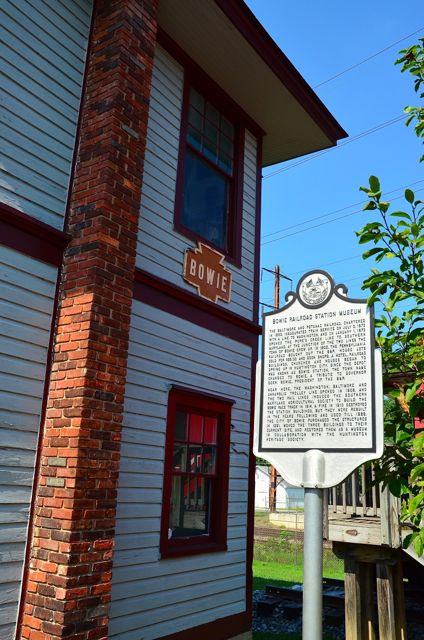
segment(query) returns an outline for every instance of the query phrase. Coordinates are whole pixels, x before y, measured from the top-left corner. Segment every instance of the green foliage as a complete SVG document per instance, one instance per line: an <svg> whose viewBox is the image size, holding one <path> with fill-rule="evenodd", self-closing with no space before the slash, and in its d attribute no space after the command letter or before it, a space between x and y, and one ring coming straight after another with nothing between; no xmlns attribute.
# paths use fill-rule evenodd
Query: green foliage
<svg viewBox="0 0 424 640"><path fill-rule="evenodd" d="M269 466L269 462L268 462L263 458L256 456L255 457L256 461L256 465L265 466Z"/></svg>
<svg viewBox="0 0 424 640"><path fill-rule="evenodd" d="M363 209L375 215L357 234L360 244L372 245L363 255L363 259L373 258L376 264L381 263L384 269L371 268L371 275L364 281L362 289L369 291L368 304L379 303L383 309L376 319L376 342L382 353L386 401L384 414L385 424L385 451L379 464L376 480L383 483L396 496L402 497L401 519L411 526L411 533L405 540L404 546L412 545L418 555L422 555L424 550L424 434L416 439L414 431L414 421L416 417L424 419L424 325L424 203L415 197L413 190L406 189L404 195L405 202L402 210L392 210L391 203L383 199L380 183L377 177L371 176L367 187L360 188L369 198ZM420 39L420 43L400 52L403 56L396 62L403 64L402 71L410 71L415 79L415 91L419 91L424 81L424 39ZM415 132L420 137L424 137L423 108L407 107L411 115L406 124L416 119Z"/></svg>
<svg viewBox="0 0 424 640"><path fill-rule="evenodd" d="M411 526L413 532L405 540L406 545L412 544L416 552L421 555L424 549L424 529L421 524L424 518L424 436L415 439L414 420L417 416L424 416L424 397L420 390L424 377L424 332L423 328L424 306L424 205L410 189L405 190L405 210L391 211L391 204L383 200L379 181L375 176L371 176L368 187L360 187L369 197L363 210L375 212L379 217L368 223L357 233L360 244L374 245L362 255L364 259L373 258L376 263L382 263L385 269L371 268L371 275L364 281L363 289L369 291L368 304L380 303L382 311L376 319L376 346L381 349L383 358L385 394L389 399L385 404L385 452L379 464L376 478L396 496L402 497L401 518Z"/></svg>
<svg viewBox="0 0 424 640"><path fill-rule="evenodd" d="M424 84L424 38L420 38L419 43L400 51L401 57L397 60L395 64L402 64L401 72L409 71L414 77L414 89L421 99L424 98L424 92L420 90ZM417 107L407 106L404 110L408 117L405 123L408 125L415 120L415 130L417 137L424 138L424 107ZM424 155L420 157L420 161L424 161Z"/></svg>

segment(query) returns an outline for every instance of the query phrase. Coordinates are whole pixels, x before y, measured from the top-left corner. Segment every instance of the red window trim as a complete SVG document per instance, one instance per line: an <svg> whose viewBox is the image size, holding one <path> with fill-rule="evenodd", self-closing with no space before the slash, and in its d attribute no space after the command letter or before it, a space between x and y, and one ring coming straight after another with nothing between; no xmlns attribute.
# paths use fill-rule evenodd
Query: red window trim
<svg viewBox="0 0 424 640"><path fill-rule="evenodd" d="M229 453L231 422L231 408L233 401L175 386L169 392L168 404L164 472L160 544L161 558L176 557L223 551L227 550L228 483L229 479ZM174 435L174 418L178 406L184 406L206 412L218 413L222 415L224 428L219 435L217 463L218 469L218 478L212 498L211 517L211 531L210 535L190 537L172 540L168 540L168 529L170 514L170 503L172 484L172 476L171 469L173 453Z"/></svg>
<svg viewBox="0 0 424 640"><path fill-rule="evenodd" d="M225 255L227 261L241 269L243 188L244 160L244 125L235 115L231 107L222 95L211 94L210 87L191 69L185 69L180 132L180 136L174 218L174 228L178 233L195 241L203 241ZM234 173L233 177L228 176L201 154L196 153L219 173L225 175L229 181L231 190L229 212L227 223L228 227L227 231L228 237L226 251L185 226L182 222L184 172L187 149L193 150L187 142L188 114L189 106L189 96L191 87L195 89L221 113L231 121L235 128L234 151Z"/></svg>
<svg viewBox="0 0 424 640"><path fill-rule="evenodd" d="M33 258L57 267L60 267L62 263L63 253L70 240L70 236L62 231L55 228L4 203L0 203L0 232L1 244L27 255Z"/></svg>

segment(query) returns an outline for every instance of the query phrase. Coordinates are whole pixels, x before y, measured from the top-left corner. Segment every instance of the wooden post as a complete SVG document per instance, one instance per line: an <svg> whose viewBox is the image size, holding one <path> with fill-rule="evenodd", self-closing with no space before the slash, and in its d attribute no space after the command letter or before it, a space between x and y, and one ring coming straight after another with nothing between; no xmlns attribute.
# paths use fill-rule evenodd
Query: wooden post
<svg viewBox="0 0 424 640"><path fill-rule="evenodd" d="M350 558L346 557L344 561L345 577L345 640L365 640L362 635L361 612L360 583L360 567L358 562Z"/></svg>
<svg viewBox="0 0 424 640"><path fill-rule="evenodd" d="M400 505L400 499L393 496L386 487L380 494L380 508L381 536L382 544L395 548L401 547L401 530L399 517Z"/></svg>
<svg viewBox="0 0 424 640"><path fill-rule="evenodd" d="M269 497L269 508L270 512L275 512L277 505L277 478L278 476L276 468L270 465L270 474Z"/></svg>
<svg viewBox="0 0 424 640"><path fill-rule="evenodd" d="M376 640L376 627L377 623L375 606L374 602L375 572L375 566L371 563L361 563L361 585L362 591L361 595L362 611L362 632L364 640Z"/></svg>
<svg viewBox="0 0 424 640"><path fill-rule="evenodd" d="M377 582L377 598L378 608L379 630L379 635L382 640L396 640L395 606L394 602L393 579L393 566L382 562L376 562Z"/></svg>
<svg viewBox="0 0 424 640"><path fill-rule="evenodd" d="M402 561L398 561L393 567L393 587L395 607L396 640L407 640L406 623L405 602L403 576L403 566Z"/></svg>
<svg viewBox="0 0 424 640"><path fill-rule="evenodd" d="M402 558L400 550L383 546L350 544L339 542L333 542L333 551L337 557L343 558L345 569L345 600L346 640L374 640L378 637L382 640L407 640ZM376 586L378 611L376 611L374 601L375 584ZM377 612L378 614L378 632L377 629Z"/></svg>

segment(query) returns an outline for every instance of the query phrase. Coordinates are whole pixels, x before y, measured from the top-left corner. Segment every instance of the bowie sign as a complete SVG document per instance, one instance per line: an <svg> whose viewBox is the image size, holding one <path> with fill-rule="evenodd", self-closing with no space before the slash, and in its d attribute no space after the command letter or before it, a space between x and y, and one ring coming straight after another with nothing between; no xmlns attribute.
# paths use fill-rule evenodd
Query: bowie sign
<svg viewBox="0 0 424 640"><path fill-rule="evenodd" d="M264 314L263 321L262 373L258 376L255 430L255 453L275 466L288 483L300 486L325 488L337 484L362 463L381 456L383 445L382 394L382 377L380 355L374 348L373 310L363 299L348 299L345 285L336 285L329 274L319 269L304 275L299 281L296 291L286 295L287 304L277 311Z"/></svg>
<svg viewBox="0 0 424 640"><path fill-rule="evenodd" d="M224 265L224 255L208 246L198 241L198 247L195 249L187 249L185 252L183 272L183 278L190 284L197 288L198 294L202 297L216 303L219 298L228 303L231 299L232 274Z"/></svg>

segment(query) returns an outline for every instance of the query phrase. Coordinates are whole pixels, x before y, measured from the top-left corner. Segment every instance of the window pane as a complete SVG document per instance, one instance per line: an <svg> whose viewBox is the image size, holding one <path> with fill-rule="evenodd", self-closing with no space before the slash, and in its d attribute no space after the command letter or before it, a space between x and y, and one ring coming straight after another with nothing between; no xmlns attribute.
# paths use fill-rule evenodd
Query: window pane
<svg viewBox="0 0 424 640"><path fill-rule="evenodd" d="M211 143L206 139L204 139L203 149L203 153L206 158L215 164L218 164L217 149L217 147Z"/></svg>
<svg viewBox="0 0 424 640"><path fill-rule="evenodd" d="M187 415L185 412L177 411L175 417L174 440L186 442L187 440Z"/></svg>
<svg viewBox="0 0 424 640"><path fill-rule="evenodd" d="M191 107L189 110L189 115L188 120L190 125L192 125L197 131L202 132L203 124L203 115Z"/></svg>
<svg viewBox="0 0 424 640"><path fill-rule="evenodd" d="M207 478L192 478L185 476L174 476L172 482L171 506L170 517L170 530L169 534L171 538L204 535L209 533L209 504L210 484L211 480Z"/></svg>
<svg viewBox="0 0 424 640"><path fill-rule="evenodd" d="M202 137L200 133L195 129L189 125L188 129L187 138L188 142L195 148L199 151L202 151Z"/></svg>
<svg viewBox="0 0 424 640"><path fill-rule="evenodd" d="M227 218L228 214L229 186L228 180L193 153L187 150L184 183L182 224L191 230L225 251L227 240Z"/></svg>
<svg viewBox="0 0 424 640"><path fill-rule="evenodd" d="M208 144L208 146L216 152L218 144L218 129L208 121L205 122L204 134L206 139L204 144Z"/></svg>
<svg viewBox="0 0 424 640"><path fill-rule="evenodd" d="M203 440L203 416L195 414L190 414L189 419L190 423L189 434L189 441L192 443L201 443Z"/></svg>
<svg viewBox="0 0 424 640"><path fill-rule="evenodd" d="M190 445L188 451L189 471L192 473L202 473L202 446L194 446Z"/></svg>
<svg viewBox="0 0 424 640"><path fill-rule="evenodd" d="M203 113L204 111L204 100L202 96L195 90L191 88L190 95L190 104L196 108L199 112Z"/></svg>
<svg viewBox="0 0 424 640"><path fill-rule="evenodd" d="M215 444L217 437L217 418L205 417L204 434L204 443L211 444Z"/></svg>
<svg viewBox="0 0 424 640"><path fill-rule="evenodd" d="M221 129L224 134L229 138L232 140L234 139L234 127L226 118L222 117L221 118Z"/></svg>
<svg viewBox="0 0 424 640"><path fill-rule="evenodd" d="M187 447L186 445L174 444L173 457L173 471L186 471Z"/></svg>
<svg viewBox="0 0 424 640"><path fill-rule="evenodd" d="M219 113L211 104L207 102L206 105L206 117L210 122L218 127L220 118Z"/></svg>
<svg viewBox="0 0 424 640"><path fill-rule="evenodd" d="M233 167L232 162L225 154L221 154L219 159L218 164L222 169L228 173L232 173L232 171Z"/></svg>
<svg viewBox="0 0 424 640"><path fill-rule="evenodd" d="M203 448L202 455L202 472L209 474L216 474L216 447L212 446L207 446Z"/></svg>
<svg viewBox="0 0 424 640"><path fill-rule="evenodd" d="M233 143L226 137L222 135L220 137L220 153L225 155L232 160L233 156Z"/></svg>

